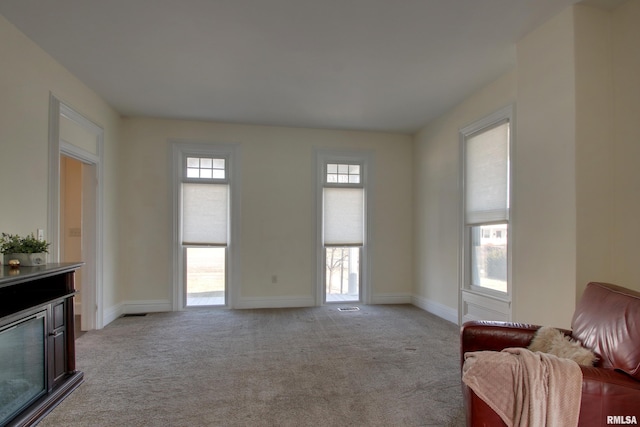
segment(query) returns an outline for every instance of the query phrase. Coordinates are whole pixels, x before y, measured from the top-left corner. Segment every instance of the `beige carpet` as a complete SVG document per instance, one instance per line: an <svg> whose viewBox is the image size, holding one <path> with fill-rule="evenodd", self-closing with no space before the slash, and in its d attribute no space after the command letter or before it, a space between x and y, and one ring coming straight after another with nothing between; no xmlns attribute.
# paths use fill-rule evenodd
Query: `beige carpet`
<svg viewBox="0 0 640 427"><path fill-rule="evenodd" d="M293 309L247 310L202 309L119 318L101 331L90 331L77 339L77 368L85 372L85 382L42 421L39 426L446 426L464 425L460 382L458 327L410 305L361 306L359 311L340 312L337 306Z"/></svg>

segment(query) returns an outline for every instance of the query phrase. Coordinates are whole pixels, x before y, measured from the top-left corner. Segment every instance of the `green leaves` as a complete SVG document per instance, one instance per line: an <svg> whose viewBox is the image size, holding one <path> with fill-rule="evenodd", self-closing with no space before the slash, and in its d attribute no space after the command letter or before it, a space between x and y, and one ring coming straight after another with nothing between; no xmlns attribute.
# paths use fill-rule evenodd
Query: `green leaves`
<svg viewBox="0 0 640 427"><path fill-rule="evenodd" d="M48 248L50 243L36 239L34 235L32 234L25 237L21 237L17 235L8 234L3 232L0 241L0 252L4 254L21 253L42 253L40 252L48 253Z"/></svg>

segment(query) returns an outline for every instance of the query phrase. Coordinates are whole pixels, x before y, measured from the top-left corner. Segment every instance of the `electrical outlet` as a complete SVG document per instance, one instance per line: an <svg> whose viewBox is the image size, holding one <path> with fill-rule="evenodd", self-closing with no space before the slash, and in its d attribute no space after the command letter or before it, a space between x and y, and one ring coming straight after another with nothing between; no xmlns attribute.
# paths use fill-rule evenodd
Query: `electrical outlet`
<svg viewBox="0 0 640 427"><path fill-rule="evenodd" d="M45 240L44 239L44 230L42 229L37 229L37 239L41 241Z"/></svg>

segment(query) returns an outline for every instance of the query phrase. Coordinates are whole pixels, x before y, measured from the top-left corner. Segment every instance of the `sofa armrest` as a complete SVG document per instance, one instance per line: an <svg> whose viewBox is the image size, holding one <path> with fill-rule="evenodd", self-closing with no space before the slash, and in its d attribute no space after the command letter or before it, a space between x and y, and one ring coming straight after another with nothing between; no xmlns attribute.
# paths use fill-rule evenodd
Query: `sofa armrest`
<svg viewBox="0 0 640 427"><path fill-rule="evenodd" d="M517 323L513 322L491 321L468 321L461 328L461 368L464 363L464 355L466 352L481 351L500 351L506 348L513 347L527 347L533 338L540 326L536 325Z"/></svg>
<svg viewBox="0 0 640 427"><path fill-rule="evenodd" d="M535 334L541 326L537 325L513 322L495 321L467 321L461 328L461 362L464 363L464 353L475 351L501 351L506 348L515 347L519 347L524 348L528 347ZM571 330L560 328L555 328L571 338Z"/></svg>
<svg viewBox="0 0 640 427"><path fill-rule="evenodd" d="M622 372L615 370L589 366L581 366L583 377L583 388L591 390L591 393L605 395L610 388L621 387L633 391L636 396L637 402L640 405L640 381L636 380L632 377Z"/></svg>
<svg viewBox="0 0 640 427"><path fill-rule="evenodd" d="M514 347L527 347L537 331L541 326L535 325L511 322L491 321L471 321L465 323L461 329L461 345L464 352L475 351L500 351L505 348Z"/></svg>

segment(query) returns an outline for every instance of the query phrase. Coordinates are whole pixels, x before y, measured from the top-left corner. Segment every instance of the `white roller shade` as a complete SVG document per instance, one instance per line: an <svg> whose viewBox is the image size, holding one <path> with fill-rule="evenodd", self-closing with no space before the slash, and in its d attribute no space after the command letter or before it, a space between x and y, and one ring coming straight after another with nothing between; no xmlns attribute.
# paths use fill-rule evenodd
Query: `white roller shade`
<svg viewBox="0 0 640 427"><path fill-rule="evenodd" d="M324 212L323 219L324 223L323 228L323 244L327 246L337 246L360 245L364 244L364 189L360 188L336 188L328 187L323 189L323 208Z"/></svg>
<svg viewBox="0 0 640 427"><path fill-rule="evenodd" d="M229 194L228 185L220 184L182 183L183 215L182 244L199 244L227 245L228 240L228 202Z"/></svg>
<svg viewBox="0 0 640 427"><path fill-rule="evenodd" d="M509 152L509 126L508 122L472 136L466 139L465 191L466 195L466 220L468 224L507 220L509 207L508 190L509 180L508 160Z"/></svg>

